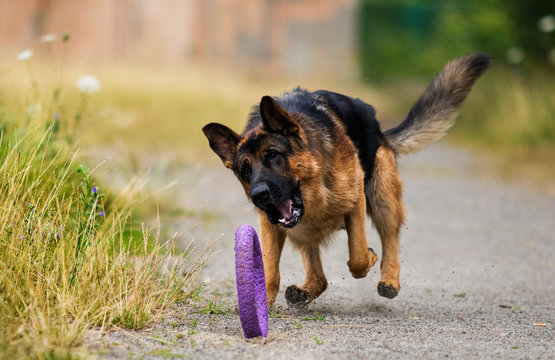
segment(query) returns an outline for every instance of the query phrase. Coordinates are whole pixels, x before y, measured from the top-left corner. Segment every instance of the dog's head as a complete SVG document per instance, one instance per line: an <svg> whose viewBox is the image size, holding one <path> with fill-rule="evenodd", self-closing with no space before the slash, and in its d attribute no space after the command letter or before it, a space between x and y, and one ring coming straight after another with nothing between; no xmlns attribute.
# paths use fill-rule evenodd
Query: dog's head
<svg viewBox="0 0 555 360"><path fill-rule="evenodd" d="M280 224L287 228L292 228L300 222L304 212L304 208L300 177L296 175L296 165L299 151L302 147L303 141L302 129L292 116L271 97L265 95L260 102L260 125L249 130L242 136L224 125L213 123L204 126L202 130L209 141L210 147L221 159L225 166L233 170L243 186L247 195L256 207L265 213L272 224Z"/></svg>

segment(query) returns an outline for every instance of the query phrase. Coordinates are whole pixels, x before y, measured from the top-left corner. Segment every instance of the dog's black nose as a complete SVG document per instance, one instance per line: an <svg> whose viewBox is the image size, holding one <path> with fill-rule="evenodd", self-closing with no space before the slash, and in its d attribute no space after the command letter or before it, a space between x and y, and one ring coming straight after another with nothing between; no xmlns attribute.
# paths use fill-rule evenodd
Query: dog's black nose
<svg viewBox="0 0 555 360"><path fill-rule="evenodd" d="M250 194L253 201L256 205L266 205L270 199L270 190L267 184L263 183L263 184L256 185L255 187L251 188Z"/></svg>

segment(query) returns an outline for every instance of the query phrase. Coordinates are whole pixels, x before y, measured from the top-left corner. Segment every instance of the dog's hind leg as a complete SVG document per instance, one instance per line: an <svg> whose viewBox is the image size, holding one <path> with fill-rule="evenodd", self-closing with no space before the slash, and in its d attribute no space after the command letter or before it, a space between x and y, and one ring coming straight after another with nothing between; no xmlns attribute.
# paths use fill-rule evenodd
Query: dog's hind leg
<svg viewBox="0 0 555 360"><path fill-rule="evenodd" d="M377 150L375 159L374 172L366 187L367 203L367 210L380 236L382 245L381 274L381 279L378 285L378 292L382 297L394 298L400 290L399 278L400 264L398 257L399 249L399 235L401 226L404 220L404 206L402 202L402 183L397 171L395 155L391 149L382 145Z"/></svg>
<svg viewBox="0 0 555 360"><path fill-rule="evenodd" d="M328 284L322 267L319 245L315 245L301 244L299 248L302 258L305 271L305 284L300 288L294 285L289 286L286 290L285 296L289 305L298 306L303 306L309 303L323 293L327 288Z"/></svg>

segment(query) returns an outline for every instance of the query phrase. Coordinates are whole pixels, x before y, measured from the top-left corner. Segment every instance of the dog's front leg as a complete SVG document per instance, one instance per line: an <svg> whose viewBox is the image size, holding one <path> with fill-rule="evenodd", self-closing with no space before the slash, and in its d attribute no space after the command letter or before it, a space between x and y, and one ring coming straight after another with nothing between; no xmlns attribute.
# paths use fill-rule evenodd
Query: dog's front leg
<svg viewBox="0 0 555 360"><path fill-rule="evenodd" d="M366 232L365 228L366 220L366 200L362 186L359 190L359 196L353 211L345 216L345 224L348 236L349 259L347 264L351 273L354 278L361 278L365 277L371 268L376 262L378 258L372 249L367 247Z"/></svg>
<svg viewBox="0 0 555 360"><path fill-rule="evenodd" d="M301 288L294 285L289 286L286 290L285 296L289 305L296 306L302 306L306 305L323 293L327 288L328 283L324 274L320 256L319 242L314 243L298 243L305 270L305 282Z"/></svg>
<svg viewBox="0 0 555 360"><path fill-rule="evenodd" d="M280 282L279 263L286 235L278 226L270 223L265 215L261 214L259 219L261 227L261 243L266 286L267 298L267 303L270 308L274 306L275 301L279 288Z"/></svg>

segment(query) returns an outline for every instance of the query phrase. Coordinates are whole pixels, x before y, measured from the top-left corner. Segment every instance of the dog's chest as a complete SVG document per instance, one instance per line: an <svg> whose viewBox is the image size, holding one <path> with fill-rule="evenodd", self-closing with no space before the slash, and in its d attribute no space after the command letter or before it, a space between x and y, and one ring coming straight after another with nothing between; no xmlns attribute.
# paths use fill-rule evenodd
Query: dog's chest
<svg viewBox="0 0 555 360"><path fill-rule="evenodd" d="M326 242L334 232L345 228L344 216L335 216L333 217L328 217L318 222L311 223L300 221L302 222L295 227L287 230L287 236L294 245L303 245L310 244L319 245Z"/></svg>

